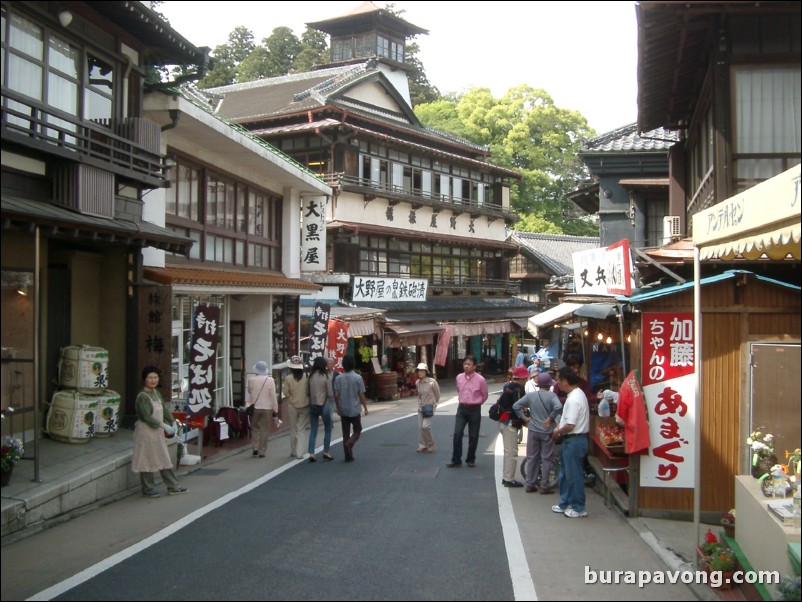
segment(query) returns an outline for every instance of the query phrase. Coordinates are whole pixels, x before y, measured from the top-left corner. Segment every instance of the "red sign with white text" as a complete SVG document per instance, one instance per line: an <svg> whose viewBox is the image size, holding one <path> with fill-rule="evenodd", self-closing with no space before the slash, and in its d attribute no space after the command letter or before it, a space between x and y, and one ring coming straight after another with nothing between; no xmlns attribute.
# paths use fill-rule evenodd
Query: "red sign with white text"
<svg viewBox="0 0 802 602"><path fill-rule="evenodd" d="M334 369L339 372L343 372L342 362L348 343L348 336L349 324L341 320L329 318L328 325L328 330L327 345L325 357L334 359Z"/></svg>
<svg viewBox="0 0 802 602"><path fill-rule="evenodd" d="M642 316L642 386L649 422L649 432L651 443L649 455L641 459L640 485L646 487L694 488L694 456L697 443L694 439L696 413L695 392L694 344L693 314L676 312L656 313L645 312Z"/></svg>

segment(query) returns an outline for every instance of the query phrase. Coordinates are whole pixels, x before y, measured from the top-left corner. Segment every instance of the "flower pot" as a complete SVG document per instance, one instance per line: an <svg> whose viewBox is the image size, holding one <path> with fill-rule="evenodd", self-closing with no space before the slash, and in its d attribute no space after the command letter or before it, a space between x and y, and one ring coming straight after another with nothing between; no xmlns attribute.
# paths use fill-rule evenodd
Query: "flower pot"
<svg viewBox="0 0 802 602"><path fill-rule="evenodd" d="M11 476L13 471L13 465L8 470L4 470L0 471L0 486L4 487L9 485Z"/></svg>
<svg viewBox="0 0 802 602"><path fill-rule="evenodd" d="M722 523L722 526L727 537L733 539L735 538L735 527L734 523Z"/></svg>

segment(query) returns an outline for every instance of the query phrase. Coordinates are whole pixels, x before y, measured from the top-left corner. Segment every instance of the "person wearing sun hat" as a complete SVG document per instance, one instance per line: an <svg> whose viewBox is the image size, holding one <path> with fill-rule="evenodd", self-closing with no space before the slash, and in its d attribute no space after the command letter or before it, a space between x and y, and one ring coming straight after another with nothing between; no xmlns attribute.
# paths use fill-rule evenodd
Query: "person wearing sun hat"
<svg viewBox="0 0 802 602"><path fill-rule="evenodd" d="M524 395L524 384L530 374L524 365L516 367L513 371L513 380L504 385L498 401L501 406L501 414L498 421L499 431L502 437L504 452L502 485L506 487L521 487L524 485L514 478L517 467L518 445L518 432L522 424L520 419L515 414L513 410L513 404Z"/></svg>
<svg viewBox="0 0 802 602"><path fill-rule="evenodd" d="M248 378L247 387L249 401L246 406L254 405L254 411L251 420L251 433L252 455L264 458L266 454L271 417L277 417L279 408L277 399L274 379L268 374L268 364L264 361L259 361L253 366L253 370L256 374Z"/></svg>
<svg viewBox="0 0 802 602"><path fill-rule="evenodd" d="M290 456L301 459L305 455L309 436L305 433L309 428L309 390L302 360L299 356L293 355L286 366L291 372L284 378L283 384L282 399L288 401L288 415L290 439Z"/></svg>
<svg viewBox="0 0 802 602"><path fill-rule="evenodd" d="M433 416L423 417L421 408L425 405L432 405L435 411L440 399L440 392L439 385L435 379L431 377L426 363L419 363L416 370L418 379L416 386L418 397L419 441L417 452L421 453L427 451L433 454L435 447L435 443L432 433L432 428Z"/></svg>

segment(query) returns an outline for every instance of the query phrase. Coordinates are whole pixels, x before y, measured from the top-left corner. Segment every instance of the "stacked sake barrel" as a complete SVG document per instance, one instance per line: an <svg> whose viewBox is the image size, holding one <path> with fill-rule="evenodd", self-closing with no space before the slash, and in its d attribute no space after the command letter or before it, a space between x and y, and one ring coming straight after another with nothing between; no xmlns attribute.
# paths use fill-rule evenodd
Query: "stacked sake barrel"
<svg viewBox="0 0 802 602"><path fill-rule="evenodd" d="M107 388L109 352L103 348L81 345L62 348L58 368L60 389L54 395L49 408L47 420L47 433L55 440L72 443L87 443L91 437L109 437L117 430L121 400L120 395Z"/></svg>

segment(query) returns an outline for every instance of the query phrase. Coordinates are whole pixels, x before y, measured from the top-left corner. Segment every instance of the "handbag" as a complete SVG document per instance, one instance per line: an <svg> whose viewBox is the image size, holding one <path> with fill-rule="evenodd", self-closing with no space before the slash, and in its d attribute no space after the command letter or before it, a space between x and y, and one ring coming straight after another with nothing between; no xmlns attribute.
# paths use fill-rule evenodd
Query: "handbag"
<svg viewBox="0 0 802 602"><path fill-rule="evenodd" d="M432 404L428 404L426 405L422 405L421 409L421 413L422 417L426 418L427 417L433 417L434 413L434 405Z"/></svg>
<svg viewBox="0 0 802 602"><path fill-rule="evenodd" d="M498 401L489 407L488 415L491 420L498 421L500 418L502 411L500 403Z"/></svg>
<svg viewBox="0 0 802 602"><path fill-rule="evenodd" d="M248 417L253 417L255 409L255 408L254 404L251 404L251 405L247 407L245 411Z"/></svg>
<svg viewBox="0 0 802 602"><path fill-rule="evenodd" d="M252 404L245 409L246 413L249 417L253 417L255 409L255 403L264 388L267 381L267 377L263 382L262 386L257 394L254 399Z"/></svg>
<svg viewBox="0 0 802 602"><path fill-rule="evenodd" d="M310 412L309 412L311 417L321 417L323 413L324 405L320 405L312 403L310 406Z"/></svg>

